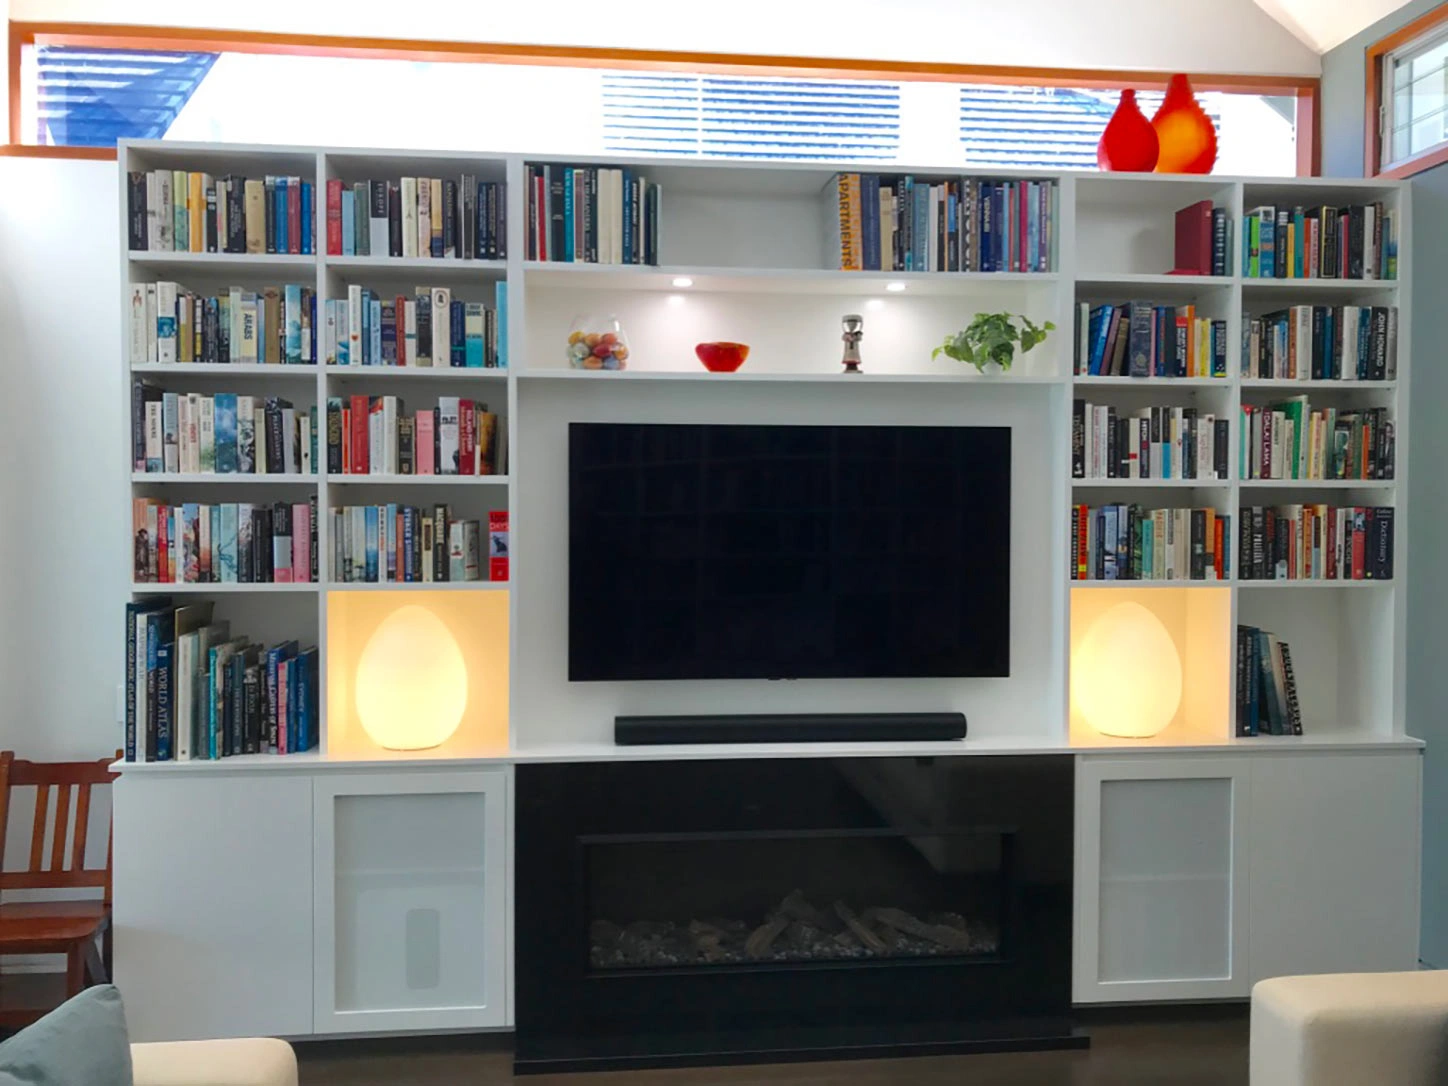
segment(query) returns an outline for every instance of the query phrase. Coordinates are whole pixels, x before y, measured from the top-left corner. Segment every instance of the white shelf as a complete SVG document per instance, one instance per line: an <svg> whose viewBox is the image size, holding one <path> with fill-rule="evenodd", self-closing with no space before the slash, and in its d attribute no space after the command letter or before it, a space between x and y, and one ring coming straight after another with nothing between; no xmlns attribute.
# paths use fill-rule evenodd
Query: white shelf
<svg viewBox="0 0 1448 1086"><path fill-rule="evenodd" d="M315 379L319 367L315 364L261 364L241 363L219 364L197 363L132 363L130 367L132 373L151 374L199 375L221 377L242 377L261 376L294 379L302 378Z"/></svg>
<svg viewBox="0 0 1448 1086"><path fill-rule="evenodd" d="M524 279L528 288L584 290L632 290L677 293L748 293L836 295L886 294L889 283L905 285L899 296L969 294L986 288L1050 286L1059 280L1057 273L888 272L798 268L619 265L528 261L524 263ZM693 282L685 288L674 284L677 278L689 278Z"/></svg>
<svg viewBox="0 0 1448 1086"><path fill-rule="evenodd" d="M491 367L461 367L443 366L431 367L409 366L376 366L326 365L324 369L327 376L347 380L381 378L387 379L440 380L476 380L505 381L510 372L507 368Z"/></svg>
<svg viewBox="0 0 1448 1086"><path fill-rule="evenodd" d="M1070 580L1071 589L1083 588L1128 589L1150 588L1195 589L1220 589L1232 587L1235 583L1232 579L1216 580L1180 578L1181 579L1129 579L1107 580L1100 579Z"/></svg>
<svg viewBox="0 0 1448 1086"><path fill-rule="evenodd" d="M159 484L282 485L314 485L318 480L318 475L290 474L218 473L158 473L132 472L131 481L136 484Z"/></svg>
<svg viewBox="0 0 1448 1086"><path fill-rule="evenodd" d="M452 277L469 277L495 279L507 274L507 262L503 260L465 260L460 258L398 257L383 255L351 256L328 255L322 258L323 266L330 271L407 272L420 271L435 272Z"/></svg>
<svg viewBox="0 0 1448 1086"><path fill-rule="evenodd" d="M315 255L268 253L201 253L149 251L128 251L128 261L134 265L204 270L208 269L258 271L288 271L315 270L317 259Z"/></svg>
<svg viewBox="0 0 1448 1086"><path fill-rule="evenodd" d="M1397 480L1341 479L1239 479L1239 485L1242 489L1269 490L1300 490L1304 489L1327 490L1392 490L1397 484Z"/></svg>
<svg viewBox="0 0 1448 1086"><path fill-rule="evenodd" d="M1237 581L1238 587L1244 589L1330 590L1388 588L1393 586L1394 580L1390 578L1369 580L1335 579L1295 579L1265 580L1243 579Z"/></svg>
<svg viewBox="0 0 1448 1086"><path fill-rule="evenodd" d="M828 382L850 385L883 384L943 384L978 387L1033 386L1055 386L1069 383L1069 378L1026 375L976 375L973 371L959 375L906 373L898 374L871 372L850 375L840 372L818 373L782 373L742 369L733 373L712 373L701 367L697 370L664 371L631 369L621 371L554 369L530 369L518 372L519 379L524 381L553 380L654 381L759 382L797 383Z"/></svg>
<svg viewBox="0 0 1448 1086"><path fill-rule="evenodd" d="M507 581L497 582L482 580L477 581L412 582L327 582L326 589L330 592L372 591L391 592L425 591L429 592L468 591L506 591L511 583Z"/></svg>
<svg viewBox="0 0 1448 1086"><path fill-rule="evenodd" d="M252 583L224 582L192 583L173 583L148 582L144 583L132 583L130 590L133 594L165 595L172 594L231 594L316 593L318 585L312 582Z"/></svg>
<svg viewBox="0 0 1448 1086"><path fill-rule="evenodd" d="M1072 480L1073 489L1179 489L1230 488L1231 479L1194 479L1160 478L1135 479L1129 478L1086 478Z"/></svg>
<svg viewBox="0 0 1448 1086"><path fill-rule="evenodd" d="M1083 273L1075 279L1078 290L1094 291L1121 288L1155 288L1166 290L1193 288L1228 288L1236 285L1237 277L1231 276L1176 275L1161 273Z"/></svg>
<svg viewBox="0 0 1448 1086"><path fill-rule="evenodd" d="M1245 290L1256 290L1290 292L1295 291L1335 291L1350 293L1368 290L1392 290L1398 287L1400 280L1333 278L1266 278L1243 276L1240 280Z"/></svg>
<svg viewBox="0 0 1448 1086"><path fill-rule="evenodd" d="M1398 383L1394 380L1336 380L1310 379L1306 380L1279 378L1268 379L1256 378L1243 378L1239 381L1243 389L1291 392L1347 390L1354 391L1394 391Z"/></svg>
<svg viewBox="0 0 1448 1086"><path fill-rule="evenodd" d="M445 475L367 474L332 473L327 475L328 485L361 486L393 486L397 485L448 486L506 486L510 483L508 475Z"/></svg>
<svg viewBox="0 0 1448 1086"><path fill-rule="evenodd" d="M1078 375L1073 378L1073 383L1079 386L1129 389L1152 388L1212 388L1229 389L1232 383L1229 378L1193 377L1179 378L1167 377L1092 376L1086 375Z"/></svg>

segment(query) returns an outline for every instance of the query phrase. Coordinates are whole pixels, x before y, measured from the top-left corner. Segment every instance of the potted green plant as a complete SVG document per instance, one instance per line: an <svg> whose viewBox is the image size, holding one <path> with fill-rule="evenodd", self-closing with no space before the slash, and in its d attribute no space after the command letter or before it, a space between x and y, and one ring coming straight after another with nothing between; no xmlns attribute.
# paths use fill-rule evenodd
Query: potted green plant
<svg viewBox="0 0 1448 1086"><path fill-rule="evenodd" d="M968 328L946 338L943 344L933 351L932 358L938 358L942 353L955 360L972 364L983 374L989 365L996 365L1003 371L1011 369L1017 342L1023 354L1029 351L1056 328L1050 320L1039 326L1025 316L1003 313L977 313Z"/></svg>

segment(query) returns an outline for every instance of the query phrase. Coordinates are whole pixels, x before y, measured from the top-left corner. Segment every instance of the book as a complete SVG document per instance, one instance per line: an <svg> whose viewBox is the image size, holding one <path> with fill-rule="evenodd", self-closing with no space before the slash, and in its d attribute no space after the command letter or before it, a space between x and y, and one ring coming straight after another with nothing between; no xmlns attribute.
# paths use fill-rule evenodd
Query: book
<svg viewBox="0 0 1448 1086"><path fill-rule="evenodd" d="M1208 509L1149 509L1137 504L1116 503L1099 506L1079 504L1072 507L1071 520L1076 527L1069 541L1069 567L1073 581L1128 580L1170 581L1177 580L1216 581L1231 578L1234 567L1230 550L1231 516Z"/></svg>
<svg viewBox="0 0 1448 1086"><path fill-rule="evenodd" d="M1212 275L1225 273L1215 271L1213 214L1215 210L1210 200L1203 200L1183 208L1175 214L1175 228L1174 265L1169 274L1184 275Z"/></svg>
<svg viewBox="0 0 1448 1086"><path fill-rule="evenodd" d="M1302 714L1290 647L1287 641L1274 633L1252 625L1242 624L1236 627L1237 642L1235 696L1236 733L1239 737L1289 735L1303 735Z"/></svg>

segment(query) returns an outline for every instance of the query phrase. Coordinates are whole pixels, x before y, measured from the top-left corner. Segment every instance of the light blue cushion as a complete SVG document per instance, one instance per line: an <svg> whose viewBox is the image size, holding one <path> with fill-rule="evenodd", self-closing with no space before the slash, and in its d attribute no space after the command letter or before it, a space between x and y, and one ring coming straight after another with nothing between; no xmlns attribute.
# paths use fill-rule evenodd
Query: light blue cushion
<svg viewBox="0 0 1448 1086"><path fill-rule="evenodd" d="M113 985L102 985L84 991L0 1045L0 1086L133 1086L132 1067L125 1019L120 993Z"/></svg>

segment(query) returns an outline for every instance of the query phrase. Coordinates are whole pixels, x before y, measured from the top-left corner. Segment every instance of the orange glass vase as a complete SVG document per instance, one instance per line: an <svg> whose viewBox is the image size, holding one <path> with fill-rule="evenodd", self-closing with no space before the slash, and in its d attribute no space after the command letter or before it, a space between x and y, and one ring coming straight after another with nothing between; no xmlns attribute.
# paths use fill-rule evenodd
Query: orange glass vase
<svg viewBox="0 0 1448 1086"><path fill-rule="evenodd" d="M1107 125L1098 144L1097 157L1099 168L1105 171L1122 172L1151 172L1156 165L1158 157L1158 139L1156 131L1137 105L1133 89L1122 90L1119 103Z"/></svg>
<svg viewBox="0 0 1448 1086"><path fill-rule="evenodd" d="M1159 152L1155 172L1202 174L1210 172L1217 158L1217 140L1215 127L1194 96L1187 76L1180 74L1171 77L1164 99L1151 120L1159 141Z"/></svg>

